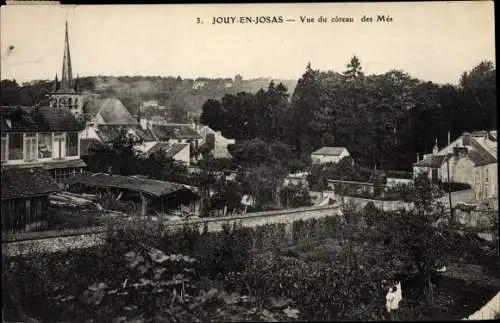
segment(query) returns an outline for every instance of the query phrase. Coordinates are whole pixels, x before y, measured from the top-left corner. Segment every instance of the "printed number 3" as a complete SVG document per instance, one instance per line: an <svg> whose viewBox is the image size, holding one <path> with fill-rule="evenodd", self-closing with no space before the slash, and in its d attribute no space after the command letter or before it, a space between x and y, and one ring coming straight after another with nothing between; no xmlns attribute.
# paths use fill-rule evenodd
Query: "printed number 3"
<svg viewBox="0 0 500 323"><path fill-rule="evenodd" d="M199 24L201 23L201 20L198 16L196 19L196 23Z"/></svg>

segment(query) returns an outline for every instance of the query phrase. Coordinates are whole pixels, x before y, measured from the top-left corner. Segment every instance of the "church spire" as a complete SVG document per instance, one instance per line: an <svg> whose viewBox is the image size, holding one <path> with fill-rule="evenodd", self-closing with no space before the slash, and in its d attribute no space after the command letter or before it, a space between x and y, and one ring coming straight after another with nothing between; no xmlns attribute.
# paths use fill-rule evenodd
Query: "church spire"
<svg viewBox="0 0 500 323"><path fill-rule="evenodd" d="M56 73L54 81L53 90L53 92L56 92L59 88L59 82L57 73Z"/></svg>
<svg viewBox="0 0 500 323"><path fill-rule="evenodd" d="M65 35L64 52L62 72L61 83L60 89L71 89L72 87L72 72L70 52L69 45L68 28L68 24L66 20L65 31Z"/></svg>

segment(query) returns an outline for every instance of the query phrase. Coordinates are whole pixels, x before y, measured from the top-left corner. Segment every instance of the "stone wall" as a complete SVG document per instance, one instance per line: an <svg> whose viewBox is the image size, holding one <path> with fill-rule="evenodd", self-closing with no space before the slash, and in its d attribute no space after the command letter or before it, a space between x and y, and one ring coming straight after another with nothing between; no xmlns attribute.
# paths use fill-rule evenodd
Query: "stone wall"
<svg viewBox="0 0 500 323"><path fill-rule="evenodd" d="M22 255L39 251L51 252L64 251L69 249L84 248L95 246L103 243L107 235L107 230L103 227L96 227L76 230L53 231L25 233L12 235L2 236L2 254L5 256ZM253 228L270 224L284 224L286 233L291 234L293 223L300 220L305 221L313 219L317 219L336 215L338 210L337 206L322 206L320 207L309 207L275 211L250 213L245 215L237 216L230 216L214 218L204 218L187 220L169 221L166 225L168 231L175 231L183 228L184 225L196 225L202 230L206 223L209 232L214 232L222 230L223 225L227 224L231 225L235 224Z"/></svg>
<svg viewBox="0 0 500 323"><path fill-rule="evenodd" d="M402 208L409 209L413 206L411 204L400 200L381 200L362 198L358 197L346 196L340 196L339 199L345 203L353 203L356 207L360 208L364 208L368 203L372 202L376 208L386 211L394 211L398 210Z"/></svg>
<svg viewBox="0 0 500 323"><path fill-rule="evenodd" d="M403 208L407 210L413 208L412 204L405 202L401 200L383 200L369 199L357 197L345 196L337 196L340 200L344 199L344 202L354 202L355 205L363 209L367 204L371 202L378 208L385 211L395 211ZM452 207L454 207L460 202L464 202L472 200L474 198L474 194L473 190L470 189L453 192L451 193ZM438 199L447 209L449 205L449 195L445 194L444 196Z"/></svg>

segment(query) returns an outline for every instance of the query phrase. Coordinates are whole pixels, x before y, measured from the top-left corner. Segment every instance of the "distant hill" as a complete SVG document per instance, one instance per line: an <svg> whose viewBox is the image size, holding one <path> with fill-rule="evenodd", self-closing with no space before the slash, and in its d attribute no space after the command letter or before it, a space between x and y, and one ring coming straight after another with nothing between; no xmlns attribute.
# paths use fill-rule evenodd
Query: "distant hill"
<svg viewBox="0 0 500 323"><path fill-rule="evenodd" d="M220 78L212 79L208 78L182 79L180 77L130 76L113 77L109 76L97 76L79 78L79 85L85 100L91 100L102 98L117 97L133 114L137 113L140 102L154 100L168 112L174 107L186 111L192 116L198 116L201 112L201 108L204 102L209 99L220 99L226 94L234 94L240 92L249 92L254 93L262 88L266 88L272 80L277 84L282 83L287 87L290 94L294 92L297 80L288 80L265 78L252 79L246 80L239 78L235 80L228 78L224 79ZM2 96L1 101L2 105L31 105L43 99L53 86L53 81L33 81L20 86L10 80L2 80Z"/></svg>

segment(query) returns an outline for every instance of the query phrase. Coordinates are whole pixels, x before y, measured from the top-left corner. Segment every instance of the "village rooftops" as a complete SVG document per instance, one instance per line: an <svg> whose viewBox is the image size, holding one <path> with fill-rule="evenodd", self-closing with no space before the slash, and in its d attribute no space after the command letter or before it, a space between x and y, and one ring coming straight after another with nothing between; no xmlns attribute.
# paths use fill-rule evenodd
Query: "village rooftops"
<svg viewBox="0 0 500 323"><path fill-rule="evenodd" d="M344 147L323 147L313 152L312 155L316 155L335 156L340 156L344 150L348 150Z"/></svg>
<svg viewBox="0 0 500 323"><path fill-rule="evenodd" d="M155 141L151 130L147 129L143 129L138 125L96 125L96 133L99 137L102 142L107 143L111 142L115 140L119 137L121 131L125 131L125 133L131 134L135 135L139 139L145 141Z"/></svg>
<svg viewBox="0 0 500 323"><path fill-rule="evenodd" d="M67 179L63 182L66 184L81 184L86 186L105 187L110 188L125 189L131 191L140 192L157 197L168 195L175 192L189 192L194 196L198 195L189 187L181 184L170 182L150 179L146 179L141 177L115 175L111 175L102 173L91 173L85 172L81 175L78 175Z"/></svg>
<svg viewBox="0 0 500 323"><path fill-rule="evenodd" d="M2 168L1 173L1 183L2 187L1 192L1 201L5 200L25 198L48 195L61 190L57 184L47 171L39 167L34 168Z"/></svg>
<svg viewBox="0 0 500 323"><path fill-rule="evenodd" d="M166 125L152 125L151 130L155 136L160 140L179 139L202 139L199 133L193 129L192 129L190 125L184 124L168 124Z"/></svg>
<svg viewBox="0 0 500 323"><path fill-rule="evenodd" d="M74 132L83 130L84 126L74 117L72 113L64 109L56 109L45 106L33 107L7 106L9 107L2 106L0 111L1 115L1 133L40 132Z"/></svg>

